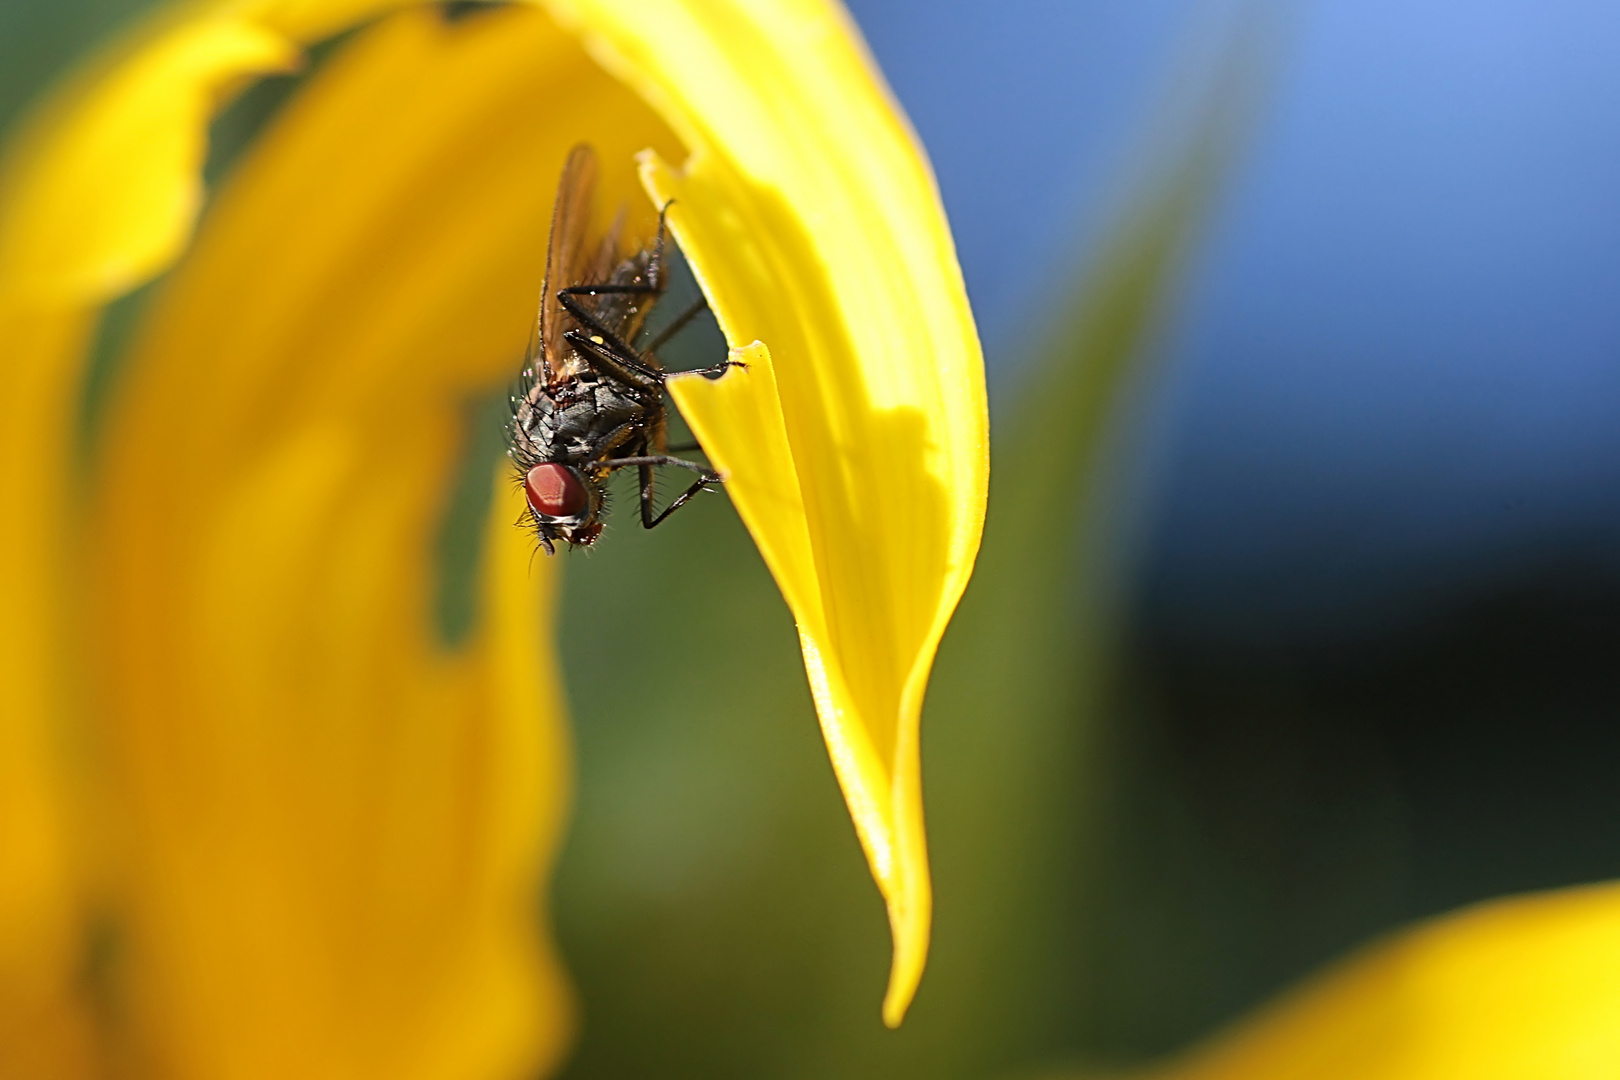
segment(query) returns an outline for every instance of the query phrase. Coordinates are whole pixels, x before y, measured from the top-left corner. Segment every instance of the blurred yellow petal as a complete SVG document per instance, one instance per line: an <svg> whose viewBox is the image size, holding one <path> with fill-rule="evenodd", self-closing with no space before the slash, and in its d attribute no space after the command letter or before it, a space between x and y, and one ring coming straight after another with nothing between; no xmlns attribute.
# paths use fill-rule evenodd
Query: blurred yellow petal
<svg viewBox="0 0 1620 1080"><path fill-rule="evenodd" d="M659 108L692 154L679 172L654 155L644 161L644 181L656 200L676 199L670 223L701 279L729 342L751 366L717 381L676 380L671 392L707 451L728 477L727 491L766 559L800 627L806 665L833 764L888 910L896 948L883 1018L900 1023L925 964L931 911L920 784L918 719L934 651L968 579L979 544L987 487L987 419L981 354L948 228L924 157L841 8L820 0L561 0L553 5L602 61Z"/></svg>
<svg viewBox="0 0 1620 1080"><path fill-rule="evenodd" d="M60 728L68 704L62 597L74 581L65 564L71 455L80 362L91 334L94 308L177 253L200 201L198 180L206 118L223 86L249 74L285 67L294 59L286 43L247 24L223 20L170 28L96 62L10 143L0 169L0 404L0 818L0 1061L0 1074L38 1077L87 1075L93 1057L84 1002L79 999L84 907L63 755L70 740Z"/></svg>
<svg viewBox="0 0 1620 1080"><path fill-rule="evenodd" d="M0 489L0 824L0 1075L51 1078L88 1076L92 1051L84 1002L78 998L83 908L73 841L71 797L59 720L66 662L60 651L67 625L59 601L66 576L62 560L64 517L74 383L66 358L75 358L87 341L91 321L84 312L62 307L26 309L0 299Z"/></svg>
<svg viewBox="0 0 1620 1080"><path fill-rule="evenodd" d="M1174 1066L1149 1075L1164 1080L1489 1080L1605 1080L1620 1075L1620 885L1608 884L1489 902L1417 927L1336 967Z"/></svg>
<svg viewBox="0 0 1620 1080"><path fill-rule="evenodd" d="M195 10L209 11L218 10L254 20L302 42L316 41L393 10L414 6L423 0L204 0Z"/></svg>
<svg viewBox="0 0 1620 1080"><path fill-rule="evenodd" d="M499 1077L527 1075L556 1061L569 1026L563 981L538 924L539 891L557 843L566 785L559 685L541 623L553 571L512 524L522 506L502 476L483 552L481 623L459 648L443 644L434 617L438 531L461 446L466 402L505 386L516 367L537 294L553 180L569 145L587 136L627 165L611 198L632 194L631 154L649 144L675 154L679 146L651 113L537 10L512 7L449 23L435 10L407 11L364 33L315 77L236 170L168 283L139 342L102 442L106 460L93 519L95 581L87 623L99 630L107 766L117 794L122 947L114 986L132 1021L133 1055L175 1077Z"/></svg>
<svg viewBox="0 0 1620 1080"><path fill-rule="evenodd" d="M200 172L205 150L206 124L224 87L247 75L290 67L297 57L291 41L239 19L187 23L159 35L109 71L83 76L89 84L44 113L22 140L0 191L0 278L12 300L85 302L105 299L131 287L173 259L186 240L202 199Z"/></svg>

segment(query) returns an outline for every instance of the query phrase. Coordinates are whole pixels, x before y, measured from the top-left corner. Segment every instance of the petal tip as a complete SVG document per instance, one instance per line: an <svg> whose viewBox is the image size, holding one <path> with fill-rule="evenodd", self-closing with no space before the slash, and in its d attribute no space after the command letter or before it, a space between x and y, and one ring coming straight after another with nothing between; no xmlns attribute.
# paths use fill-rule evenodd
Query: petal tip
<svg viewBox="0 0 1620 1080"><path fill-rule="evenodd" d="M888 903L894 951L889 980L882 1006L883 1023L891 1029L898 1029L911 1007L926 967L931 935L931 887L928 881L926 863L914 867L909 884L899 896L891 896Z"/></svg>

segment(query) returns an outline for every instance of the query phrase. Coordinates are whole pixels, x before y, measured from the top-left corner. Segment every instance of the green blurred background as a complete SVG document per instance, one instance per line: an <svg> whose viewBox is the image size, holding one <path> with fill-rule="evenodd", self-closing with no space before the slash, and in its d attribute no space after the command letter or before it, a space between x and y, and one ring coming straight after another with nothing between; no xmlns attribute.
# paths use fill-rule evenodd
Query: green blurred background
<svg viewBox="0 0 1620 1080"><path fill-rule="evenodd" d="M1486 4L1477 14L1321 3L1264 9L1197 3L1021 3L1000 11L867 0L854 9L934 156L988 344L994 402L994 484L983 561L940 654L924 720L924 770L937 902L933 960L909 1019L897 1033L877 1021L889 956L888 928L823 751L786 609L724 496L704 497L652 535L619 519L596 550L568 558L562 633L579 757L576 813L556 884L557 927L585 1009L572 1077L1025 1077L1138 1060L1184 1045L1345 950L1405 921L1498 894L1620 874L1614 786L1620 593L1613 567L1613 439L1576 437L1617 402L1612 375L1581 381L1620 351L1613 261L1593 262L1586 246L1617 231L1612 206L1499 282L1523 339L1494 353L1469 337L1502 295L1476 289L1460 307L1428 302L1424 284L1512 254L1446 235L1413 237L1412 221L1445 217L1425 199L1484 199L1457 237L1478 235L1496 203L1399 170L1359 211L1405 231L1367 260L1361 220L1277 161L1278 126L1328 127L1322 169L1366 178L1378 149L1347 150L1314 83L1380 33L1417 58L1412 86L1372 64L1362 110L1425 116L1450 136L1468 124L1446 104L1469 88L1456 69L1470 42L1523 39L1525 26L1597 37L1615 21L1596 4ZM126 0L9 0L0 10L0 118L141 4ZM465 567L499 409L470 402L467 479L445 525L444 632L466 631ZM1544 147L1548 172L1524 205L1542 208L1615 177L1614 137L1604 128L1575 156ZM272 81L233 108L217 128L215 173L290 85ZM1591 77L1566 100L1510 93L1525 126L1555 127L1605 85ZM1495 76L1529 85L1597 61L1548 48ZM1253 237L1303 234L1302 251L1350 276L1319 281ZM1372 422L1344 429L1338 464L1289 472L1346 413ZM1469 493L1543 526L1508 535L1458 502ZM1392 341L1311 354L1298 340L1352 341L1364 326L1391 327ZM1471 408L1509 435L1481 450L1458 425ZM721 347L711 324L682 342L694 359ZM1507 482L1491 455L1546 464ZM1560 390L1529 399L1514 379L1527 370ZM1430 442L1389 437L1404 408ZM106 357L140 298L114 311ZM1442 159L1475 176L1477 162L1455 146ZM1347 546L1346 517L1377 539ZM1267 406L1290 421L1260 438ZM1546 297L1587 298L1572 315ZM1406 375L1452 367L1453 382Z"/></svg>

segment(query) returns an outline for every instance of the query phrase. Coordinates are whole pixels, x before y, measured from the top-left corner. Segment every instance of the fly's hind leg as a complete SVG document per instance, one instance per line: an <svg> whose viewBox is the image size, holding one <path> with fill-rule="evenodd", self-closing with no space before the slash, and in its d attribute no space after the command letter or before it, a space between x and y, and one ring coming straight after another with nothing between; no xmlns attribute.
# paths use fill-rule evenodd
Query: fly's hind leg
<svg viewBox="0 0 1620 1080"><path fill-rule="evenodd" d="M712 366L701 368L670 372L664 372L665 376L699 374L708 377L713 377L721 375L733 368L746 369L748 365L742 361L728 359Z"/></svg>
<svg viewBox="0 0 1620 1080"><path fill-rule="evenodd" d="M595 463L604 468L611 469L633 466L667 466L683 468L705 474L708 482L719 482L722 478L710 466L665 454L650 454L612 458Z"/></svg>
<svg viewBox="0 0 1620 1080"><path fill-rule="evenodd" d="M620 338L579 302L580 296L621 295L658 295L664 291L663 262L667 231L666 226L667 209L675 201L671 198L660 210L657 238L645 272L645 282L641 284L603 284L571 286L557 291L558 303L594 335L599 337L621 356L640 357L639 353Z"/></svg>
<svg viewBox="0 0 1620 1080"><path fill-rule="evenodd" d="M655 353L657 349L666 343L689 324L691 320L709 307L706 296L701 296L653 337L641 350L643 355Z"/></svg>
<svg viewBox="0 0 1620 1080"><path fill-rule="evenodd" d="M649 285L603 285L575 286L559 290L557 294L559 304L585 328L590 332L587 336L599 337L603 344L617 353L626 356L638 356L635 350L582 305L577 298L583 296L616 295L642 295L657 294L662 288ZM570 331L567 336L572 337L574 331Z"/></svg>
<svg viewBox="0 0 1620 1080"><path fill-rule="evenodd" d="M650 356L688 325L692 319L709 307L706 296L701 296L670 323L656 334L641 351L642 356ZM719 375L734 367L747 368L745 362L729 360L708 367L676 372L665 371L660 364L658 369L666 375L685 374L701 374L707 376Z"/></svg>

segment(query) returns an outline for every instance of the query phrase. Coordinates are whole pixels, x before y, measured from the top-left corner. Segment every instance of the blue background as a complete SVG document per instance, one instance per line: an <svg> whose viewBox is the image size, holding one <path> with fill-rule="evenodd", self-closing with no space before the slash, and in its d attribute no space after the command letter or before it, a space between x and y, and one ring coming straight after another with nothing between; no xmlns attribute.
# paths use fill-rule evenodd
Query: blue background
<svg viewBox="0 0 1620 1080"><path fill-rule="evenodd" d="M1201 634L1255 638L1345 632L1420 614L1490 580L1560 562L1605 574L1620 544L1620 170L1620 7L1595 0L1323 1L1292 4L1280 19L1278 59L1252 133L1210 230L1171 336L1158 399L1140 603L1149 616ZM1227 7L1165 0L926 4L857 0L852 9L933 158L997 383L1015 380L1026 325L1039 324L1110 213L1127 203L1129 166L1207 41L1230 19Z"/></svg>

